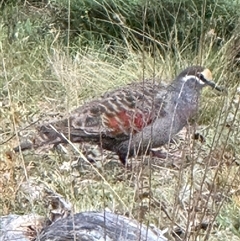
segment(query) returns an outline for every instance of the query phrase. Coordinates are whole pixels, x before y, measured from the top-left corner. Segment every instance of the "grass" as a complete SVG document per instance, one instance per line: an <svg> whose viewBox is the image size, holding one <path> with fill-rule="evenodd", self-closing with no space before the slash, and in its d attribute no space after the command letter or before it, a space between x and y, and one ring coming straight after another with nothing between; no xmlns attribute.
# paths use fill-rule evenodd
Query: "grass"
<svg viewBox="0 0 240 241"><path fill-rule="evenodd" d="M150 51L138 52L119 44L116 53L108 53L105 45L93 44L75 51L63 45L57 31L47 38L36 41L30 38L26 32L10 44L5 26L0 25L0 47L1 70L0 83L1 87L0 98L0 133L1 137L0 154L0 215L12 213L35 213L47 215L46 202L43 190L48 188L60 194L72 203L75 212L90 210L101 210L105 208L137 219L147 224L151 223L162 229L168 228L171 236L171 230L176 228L187 231L182 234L183 240L239 240L239 147L239 92L238 67L228 68L232 64L229 52L233 39L224 42L220 48L214 45L215 37L210 36L202 47L201 54L192 53L186 49L178 49L177 56L169 51L164 52L156 50L154 57ZM181 70L191 64L202 64L212 69L217 83L228 87L228 94L221 95L207 88L204 92L197 121L200 126L199 131L205 137L205 142L193 141L182 131L176 146L171 146L171 151L181 156L178 160L174 160L173 166L171 162L162 162L151 157L141 157L132 161L132 170L124 168L112 153L104 152L99 161L92 165L84 161L84 156L93 146L66 146L66 153L49 150L40 152L32 151L16 154L10 150L18 144L19 140L34 134L34 122L38 121L42 122L59 116L63 116L76 107L106 91L125 85L130 82L147 78L169 82ZM201 223L212 224L205 229L199 229ZM28 126L24 131L18 132Z"/></svg>

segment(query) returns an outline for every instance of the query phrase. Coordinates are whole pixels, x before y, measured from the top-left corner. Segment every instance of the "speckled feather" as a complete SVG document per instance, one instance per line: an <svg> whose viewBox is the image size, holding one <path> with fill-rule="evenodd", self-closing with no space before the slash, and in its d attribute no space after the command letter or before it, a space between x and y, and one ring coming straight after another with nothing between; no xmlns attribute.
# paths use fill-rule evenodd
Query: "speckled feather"
<svg viewBox="0 0 240 241"><path fill-rule="evenodd" d="M39 130L39 134L34 141L35 148L47 144L58 144L65 141L61 135L53 130L52 126L68 138L70 132L70 140L74 142L88 141L97 142L99 143L100 139L104 142L103 145L107 149L112 150L115 148L105 143L116 143L128 140L131 134L138 133L145 127L149 125L158 118L163 118L166 114L164 98L166 98L167 91L166 86L159 84L155 84L148 82L144 83L134 83L105 94L101 97L86 104L74 110L68 118L40 126Z"/></svg>

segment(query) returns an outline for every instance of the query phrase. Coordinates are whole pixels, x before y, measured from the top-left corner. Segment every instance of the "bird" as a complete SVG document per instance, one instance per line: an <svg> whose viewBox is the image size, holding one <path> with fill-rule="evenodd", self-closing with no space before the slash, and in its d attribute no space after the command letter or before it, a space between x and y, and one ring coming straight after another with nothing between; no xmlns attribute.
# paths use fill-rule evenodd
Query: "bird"
<svg viewBox="0 0 240 241"><path fill-rule="evenodd" d="M128 158L136 156L150 153L151 149L162 146L170 142L175 135L197 114L199 107L201 91L205 86L209 86L221 92L225 89L218 86L213 82L211 71L205 67L196 65L188 67L181 72L170 84L154 83L150 81L135 82L106 93L100 97L91 101L87 102L74 110L65 118L38 126L36 135L30 144L23 143L13 149L16 151L23 150L32 148L36 149L43 146L50 145L56 145L70 142L77 143L88 142L99 145L103 149L111 151L117 154L121 162L126 166Z"/></svg>

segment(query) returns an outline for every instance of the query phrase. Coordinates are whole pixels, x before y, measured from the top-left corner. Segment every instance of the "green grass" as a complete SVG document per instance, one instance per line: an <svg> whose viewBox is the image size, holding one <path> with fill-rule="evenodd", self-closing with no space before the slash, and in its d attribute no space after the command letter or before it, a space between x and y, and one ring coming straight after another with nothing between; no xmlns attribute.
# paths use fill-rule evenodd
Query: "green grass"
<svg viewBox="0 0 240 241"><path fill-rule="evenodd" d="M38 31L47 23L52 21L51 17L40 7L29 15L24 14L21 7L12 9L8 7L0 19L0 72L0 127L1 144L0 148L0 199L0 215L11 213L27 213L34 212L47 215L46 200L41 188L49 188L60 194L72 203L75 211L98 210L106 208L112 211L133 217L145 223L152 223L163 229L180 226L184 229L191 228L190 222L214 222L212 229L198 232L187 232L185 240L206 240L207 233L210 233L209 240L239 240L238 216L239 210L238 192L240 180L238 167L240 155L239 144L239 93L237 89L239 85L239 67L233 64L234 55L231 51L234 41L234 35L225 40L221 46L216 45L216 36L202 33L203 46L193 51L178 45L175 38L174 51L164 48L147 49L142 43L138 42L144 51L134 50L132 41L137 39L131 36L131 41L115 43L113 51L104 41L95 42L94 36L85 46L76 37L72 43L66 44L66 35L56 28L49 25L45 35ZM218 84L227 87L229 93L221 95L209 89L204 91L197 122L201 127L200 131L204 136L206 141L202 143L184 138L176 149L176 154L182 155L173 167L170 163L162 163L149 157L145 157L132 160L132 170L125 169L111 153L104 153L101 161L92 165L85 163L82 157L85 152L83 147L76 149L69 145L66 154L50 150L40 152L30 151L18 154L12 153L11 149L24 137L34 133L34 122L48 120L58 115L63 116L76 107L108 91L131 82L148 78L169 82L184 68L194 64L201 64L211 69L215 80ZM9 29L4 24L6 18L13 12L19 15L14 20L19 19L18 24L9 39ZM41 196L34 199L32 194L38 186ZM13 136L28 125L31 125L18 136ZM166 211L171 218L167 218ZM229 223L233 223L229 230ZM158 45L158 41L152 43ZM152 164L147 163L154 160Z"/></svg>

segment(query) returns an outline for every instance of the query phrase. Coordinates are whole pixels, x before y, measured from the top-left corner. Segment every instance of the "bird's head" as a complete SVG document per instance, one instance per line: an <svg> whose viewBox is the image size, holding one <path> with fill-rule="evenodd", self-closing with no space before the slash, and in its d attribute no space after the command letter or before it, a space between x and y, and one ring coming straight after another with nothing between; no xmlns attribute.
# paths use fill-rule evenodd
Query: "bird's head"
<svg viewBox="0 0 240 241"><path fill-rule="evenodd" d="M192 82L196 83L201 87L208 86L212 87L212 88L222 92L224 89L220 87L217 86L212 80L213 80L211 71L208 69L204 67L200 66L192 66L187 68L180 73L176 79L176 80L180 80L187 83L188 82Z"/></svg>

